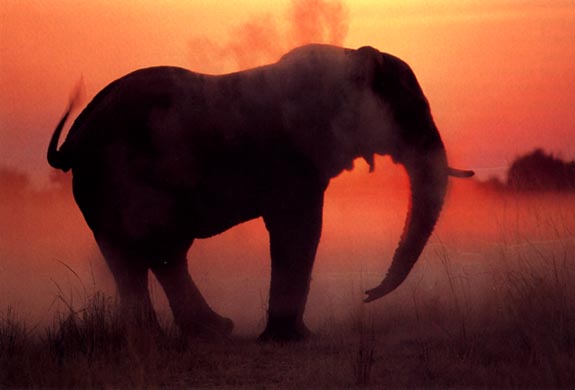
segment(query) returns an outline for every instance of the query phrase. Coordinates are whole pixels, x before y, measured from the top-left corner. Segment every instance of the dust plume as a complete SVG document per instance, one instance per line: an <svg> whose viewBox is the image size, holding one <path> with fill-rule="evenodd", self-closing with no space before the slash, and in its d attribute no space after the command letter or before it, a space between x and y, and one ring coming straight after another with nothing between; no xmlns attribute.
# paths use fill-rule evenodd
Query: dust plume
<svg viewBox="0 0 575 390"><path fill-rule="evenodd" d="M289 12L290 31L292 40L291 44L295 46L308 43L327 43L337 45L342 45L347 34L348 30L349 17L347 8L342 3L335 1L331 2L323 0L293 0Z"/></svg>
<svg viewBox="0 0 575 390"><path fill-rule="evenodd" d="M268 13L253 16L243 24L233 27L229 32L228 37L219 43L204 37L196 37L190 40L189 44L190 54L190 65L192 69L210 73L219 73L239 70L257 66L277 61L284 54L291 49L309 43L322 43L338 45L343 45L348 30L349 20L349 13L347 8L342 2L335 0L292 0L289 6L282 15L278 17Z"/></svg>

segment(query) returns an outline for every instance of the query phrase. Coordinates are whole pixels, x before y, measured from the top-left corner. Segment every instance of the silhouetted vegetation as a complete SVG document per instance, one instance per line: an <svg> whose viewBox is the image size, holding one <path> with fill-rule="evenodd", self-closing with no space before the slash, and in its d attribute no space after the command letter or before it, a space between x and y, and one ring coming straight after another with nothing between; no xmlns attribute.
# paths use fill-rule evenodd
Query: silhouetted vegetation
<svg viewBox="0 0 575 390"><path fill-rule="evenodd" d="M546 153L541 149L537 149L527 154L519 157L513 162L508 170L505 184L497 178L491 178L482 184L486 187L495 190L509 190L519 192L553 191L554 192L575 191L575 161L571 161L567 162L550 154Z"/></svg>
<svg viewBox="0 0 575 390"><path fill-rule="evenodd" d="M566 162L549 154L540 149L537 149L531 153L521 157L515 160L508 171L507 186L512 189L518 191L570 191L575 190L575 161Z"/></svg>
<svg viewBox="0 0 575 390"><path fill-rule="evenodd" d="M3 166L0 166L0 188L5 195L10 194L20 194L24 192L29 190L30 183L30 179L27 174L15 169Z"/></svg>
<svg viewBox="0 0 575 390"><path fill-rule="evenodd" d="M11 200L22 201L23 196L29 196L42 198L52 194L56 194L60 192L70 193L72 182L72 175L59 171L54 170L50 172L49 179L49 185L43 189L35 188L28 173L17 168L0 165L0 189L5 200Z"/></svg>

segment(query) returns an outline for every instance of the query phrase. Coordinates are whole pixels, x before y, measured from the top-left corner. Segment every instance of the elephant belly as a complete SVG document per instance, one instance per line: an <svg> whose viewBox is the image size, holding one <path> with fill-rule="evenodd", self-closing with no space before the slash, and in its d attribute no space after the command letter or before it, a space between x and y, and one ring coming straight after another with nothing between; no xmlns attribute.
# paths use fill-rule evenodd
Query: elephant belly
<svg viewBox="0 0 575 390"><path fill-rule="evenodd" d="M207 238L218 234L236 225L259 216L259 209L254 202L242 197L234 199L228 194L213 195L205 192L191 194L184 192L167 192L161 189L145 185L140 185L123 188L114 195L109 191L104 197L102 191L87 192L83 189L76 189L76 199L88 224L96 236L100 236L148 248L152 251L178 246L195 238Z"/></svg>
<svg viewBox="0 0 575 390"><path fill-rule="evenodd" d="M250 189L245 188L251 186L247 183L234 187L227 183L225 188L206 187L201 189L190 197L191 200L189 216L190 227L193 235L197 238L206 238L220 233L238 224L261 216L259 193Z"/></svg>

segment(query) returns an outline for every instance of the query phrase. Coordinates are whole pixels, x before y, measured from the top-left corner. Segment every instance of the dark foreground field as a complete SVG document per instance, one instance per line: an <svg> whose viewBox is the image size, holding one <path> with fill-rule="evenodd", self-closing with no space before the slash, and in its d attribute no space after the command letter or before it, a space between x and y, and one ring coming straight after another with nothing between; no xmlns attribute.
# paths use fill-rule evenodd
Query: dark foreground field
<svg viewBox="0 0 575 390"><path fill-rule="evenodd" d="M493 295L479 312L456 298L448 306L438 297L413 296L413 301L407 305L385 304L379 308L380 318L374 319L374 311L358 311L347 321L327 321L316 330L317 335L309 341L291 345L257 344L252 337L238 337L220 342L201 342L183 343L172 330L165 339L157 340L121 330L111 299L101 295L93 296L82 311L65 313L56 319L53 326L43 329L26 329L13 312L3 312L0 326L0 387L137 387L266 387L321 388L367 386L411 387L416 386L455 387L532 386L572 387L575 383L575 301L564 274L566 270L559 265L558 273L548 279L525 274L513 276L513 285Z"/></svg>
<svg viewBox="0 0 575 390"><path fill-rule="evenodd" d="M88 260L95 253L88 233L73 226L61 232L60 242L51 231L51 223L64 211L72 216L73 205L47 209L43 224L10 226L13 239L3 238L0 291L4 294L0 309L0 387L103 387L120 388L165 387L324 388L357 387L575 387L575 199L573 195L518 196L510 194L483 194L478 189L454 189L451 194L442 219L417 266L402 287L375 303L361 304L361 291L378 283L391 256L404 217L405 203L379 212L369 196L347 208L346 193L327 201L328 216L314 274L306 318L315 335L311 340L293 345L258 344L255 339L263 326L269 267L265 236L258 225L246 225L190 250L190 266L201 288L217 310L237 321L233 338L219 342L183 342L173 328L160 292L152 280L155 301L165 324L166 336L158 340L132 330L121 330L112 289L97 261ZM70 242L87 246L87 256ZM14 206L2 212L21 213ZM335 221L348 220L344 230ZM375 226L383 219L387 224Z"/></svg>

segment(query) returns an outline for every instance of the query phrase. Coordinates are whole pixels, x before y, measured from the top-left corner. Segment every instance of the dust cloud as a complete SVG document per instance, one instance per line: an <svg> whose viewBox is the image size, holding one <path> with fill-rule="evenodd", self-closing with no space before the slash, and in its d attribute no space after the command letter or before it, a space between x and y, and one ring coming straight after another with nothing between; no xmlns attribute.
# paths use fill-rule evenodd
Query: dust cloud
<svg viewBox="0 0 575 390"><path fill-rule="evenodd" d="M216 42L204 37L195 37L190 40L189 45L190 54L189 59L191 68L197 71L213 73L222 73L249 68L275 62L284 54L295 47L310 43L322 43L338 45L343 45L348 30L349 20L349 13L347 7L339 1L317 0L292 0L289 6L282 15L278 17L271 14L255 15L243 24L231 28L227 38Z"/></svg>

